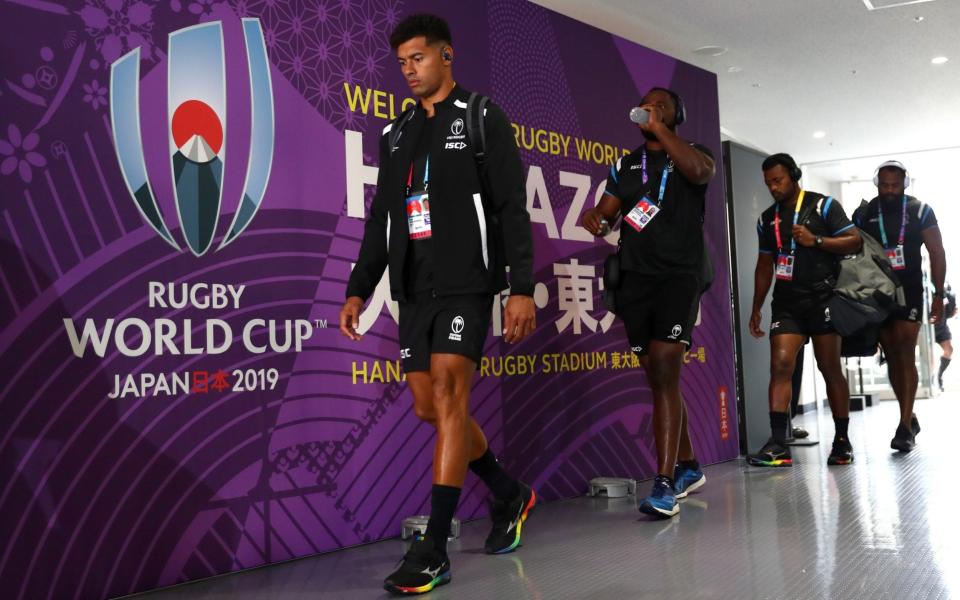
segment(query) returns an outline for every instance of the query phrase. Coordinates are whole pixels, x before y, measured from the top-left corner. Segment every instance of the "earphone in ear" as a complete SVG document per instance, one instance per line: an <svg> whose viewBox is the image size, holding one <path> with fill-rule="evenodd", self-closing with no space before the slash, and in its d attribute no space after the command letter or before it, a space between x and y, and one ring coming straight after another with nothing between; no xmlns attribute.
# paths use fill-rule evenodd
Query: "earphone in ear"
<svg viewBox="0 0 960 600"><path fill-rule="evenodd" d="M667 93L670 96L675 108L675 115L674 124L678 126L684 123L687 117L685 105L681 97L675 92L669 89L663 87L655 86L650 91L657 90Z"/></svg>
<svg viewBox="0 0 960 600"><path fill-rule="evenodd" d="M686 121L686 112L685 105L682 99L679 95L674 92L670 92L675 102L676 111L675 124L678 126L682 124Z"/></svg>
<svg viewBox="0 0 960 600"><path fill-rule="evenodd" d="M765 172L777 166L781 166L786 172L791 181L795 182L799 182L803 174L793 157L786 153L777 153L769 156L763 161L763 171Z"/></svg>
<svg viewBox="0 0 960 600"><path fill-rule="evenodd" d="M908 170L906 168L901 162L894 160L888 160L879 166L875 171L873 179L873 182L875 186L879 187L879 172L883 169L889 167L895 168L901 170L904 174L904 187L905 189L910 186L911 181Z"/></svg>
<svg viewBox="0 0 960 600"><path fill-rule="evenodd" d="M444 48L441 52L441 56L443 60L447 61L451 61L452 60L452 56L449 50L450 49Z"/></svg>

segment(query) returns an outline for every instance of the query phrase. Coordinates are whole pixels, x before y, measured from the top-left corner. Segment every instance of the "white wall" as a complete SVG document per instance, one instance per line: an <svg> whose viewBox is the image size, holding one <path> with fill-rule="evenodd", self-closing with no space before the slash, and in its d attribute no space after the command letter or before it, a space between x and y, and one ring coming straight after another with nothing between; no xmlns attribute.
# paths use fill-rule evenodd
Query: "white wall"
<svg viewBox="0 0 960 600"><path fill-rule="evenodd" d="M802 179L801 184L804 189L834 197L839 200L840 190L839 182L833 182L824 177L815 169L808 169L801 165L804 174Z"/></svg>

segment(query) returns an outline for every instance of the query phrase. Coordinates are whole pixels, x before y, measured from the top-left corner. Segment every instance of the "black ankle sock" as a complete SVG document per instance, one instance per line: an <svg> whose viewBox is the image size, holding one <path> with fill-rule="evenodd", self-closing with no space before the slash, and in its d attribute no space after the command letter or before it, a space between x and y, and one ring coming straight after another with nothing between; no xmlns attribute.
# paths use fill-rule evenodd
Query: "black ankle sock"
<svg viewBox="0 0 960 600"><path fill-rule="evenodd" d="M838 438L848 439L848 433L849 417L845 418L834 417L833 419L835 424L835 439Z"/></svg>
<svg viewBox="0 0 960 600"><path fill-rule="evenodd" d="M695 459L690 459L692 460L678 461L678 466L685 469L695 470L695 471L700 469L700 463Z"/></svg>
<svg viewBox="0 0 960 600"><path fill-rule="evenodd" d="M450 534L451 522L457 507L462 489L456 487L433 484L431 494L431 511L426 533L434 542L436 549L446 556L447 541Z"/></svg>
<svg viewBox="0 0 960 600"><path fill-rule="evenodd" d="M769 415L772 437L782 445L787 438L787 433L789 422L789 414L786 412L780 412L770 411Z"/></svg>
<svg viewBox="0 0 960 600"><path fill-rule="evenodd" d="M940 365L938 373L938 379L942 381L943 374L948 367L951 361L951 358L940 357Z"/></svg>
<svg viewBox="0 0 960 600"><path fill-rule="evenodd" d="M470 470L484 482L497 500L511 500L520 494L520 484L504 470L490 449L488 448L482 456L468 464Z"/></svg>

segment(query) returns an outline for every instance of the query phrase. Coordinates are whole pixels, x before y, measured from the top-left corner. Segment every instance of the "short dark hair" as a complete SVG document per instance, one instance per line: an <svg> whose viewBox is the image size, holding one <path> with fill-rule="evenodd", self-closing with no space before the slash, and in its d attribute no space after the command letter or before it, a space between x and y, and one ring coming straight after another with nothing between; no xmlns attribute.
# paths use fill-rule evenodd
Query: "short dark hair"
<svg viewBox="0 0 960 600"><path fill-rule="evenodd" d="M794 178L794 173L800 170L794 158L786 153L777 153L767 157L762 164L762 170L767 171L778 165L783 166L788 172L791 178Z"/></svg>
<svg viewBox="0 0 960 600"><path fill-rule="evenodd" d="M664 87L654 86L649 89L646 95L648 95L654 91L660 91L665 93L669 95L674 105L675 113L679 113L682 103L682 101L679 94L672 90Z"/></svg>
<svg viewBox="0 0 960 600"><path fill-rule="evenodd" d="M424 36L428 44L433 44L437 42L443 42L447 44L452 44L452 38L448 23L441 17L431 14L412 14L396 25L389 38L391 48L395 50L404 43L414 38Z"/></svg>

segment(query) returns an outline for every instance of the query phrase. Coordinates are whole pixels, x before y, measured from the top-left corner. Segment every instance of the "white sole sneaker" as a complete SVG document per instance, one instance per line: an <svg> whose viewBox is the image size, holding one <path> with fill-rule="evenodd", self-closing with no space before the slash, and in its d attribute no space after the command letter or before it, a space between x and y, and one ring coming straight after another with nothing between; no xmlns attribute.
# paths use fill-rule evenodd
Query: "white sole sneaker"
<svg viewBox="0 0 960 600"><path fill-rule="evenodd" d="M681 499L686 498L688 494L698 489L704 485L706 481L705 475L702 475L701 478L689 486L682 492L675 495L678 500Z"/></svg>

